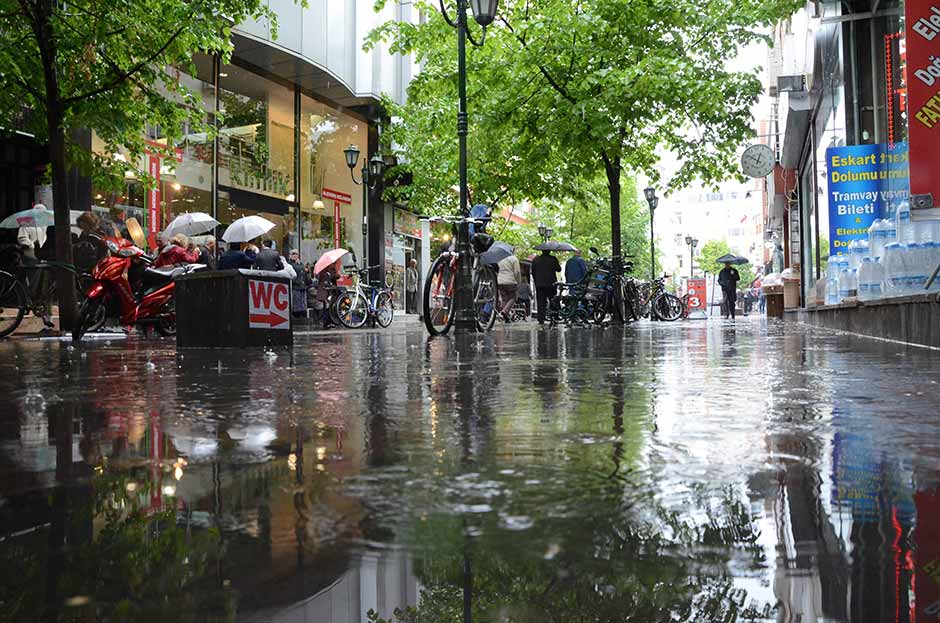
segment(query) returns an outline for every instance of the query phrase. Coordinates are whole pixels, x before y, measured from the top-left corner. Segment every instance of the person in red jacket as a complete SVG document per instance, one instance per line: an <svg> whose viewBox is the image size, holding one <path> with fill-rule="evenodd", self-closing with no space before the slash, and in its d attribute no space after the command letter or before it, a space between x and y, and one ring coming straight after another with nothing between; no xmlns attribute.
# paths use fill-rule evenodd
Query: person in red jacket
<svg viewBox="0 0 940 623"><path fill-rule="evenodd" d="M154 263L154 267L170 266L180 264L184 264L195 263L199 258L199 250L189 244L188 238L181 234L174 235L167 245L159 254Z"/></svg>

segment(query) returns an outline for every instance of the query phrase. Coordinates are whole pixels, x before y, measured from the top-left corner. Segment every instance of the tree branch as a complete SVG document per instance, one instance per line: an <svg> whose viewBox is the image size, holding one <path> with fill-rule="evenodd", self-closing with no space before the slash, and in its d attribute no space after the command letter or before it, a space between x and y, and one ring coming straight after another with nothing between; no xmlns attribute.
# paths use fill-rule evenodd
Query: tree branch
<svg viewBox="0 0 940 623"><path fill-rule="evenodd" d="M97 96L115 88L127 80L136 73L151 63L166 51L173 42L188 26L194 14L190 13L189 18L182 21L181 25L164 44L162 47L149 57L143 60L128 70L123 72L109 83L86 93L66 98L63 102L66 107L77 102Z"/></svg>

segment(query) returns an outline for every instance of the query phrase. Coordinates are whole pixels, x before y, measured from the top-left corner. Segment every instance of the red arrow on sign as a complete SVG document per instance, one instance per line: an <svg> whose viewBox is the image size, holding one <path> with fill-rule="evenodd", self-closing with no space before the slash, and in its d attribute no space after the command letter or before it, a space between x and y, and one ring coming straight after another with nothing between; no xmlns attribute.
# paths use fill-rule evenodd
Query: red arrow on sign
<svg viewBox="0 0 940 623"><path fill-rule="evenodd" d="M250 323L267 324L271 327L276 327L284 323L288 322L288 318L279 315L272 312L265 314L250 314L249 319Z"/></svg>

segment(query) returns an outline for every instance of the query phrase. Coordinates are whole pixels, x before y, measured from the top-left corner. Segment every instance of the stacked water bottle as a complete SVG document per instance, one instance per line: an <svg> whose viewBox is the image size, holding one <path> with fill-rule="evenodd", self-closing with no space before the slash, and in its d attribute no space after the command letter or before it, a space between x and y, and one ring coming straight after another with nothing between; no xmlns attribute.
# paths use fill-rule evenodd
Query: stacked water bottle
<svg viewBox="0 0 940 623"><path fill-rule="evenodd" d="M845 299L857 296L861 300L872 300L884 297L896 297L924 292L927 281L940 263L940 220L911 221L910 203L905 201L898 206L894 219L876 219L870 227L868 240L855 240L850 242L847 254L830 257L827 273L826 304L836 304ZM931 285L930 291L940 291L940 276Z"/></svg>

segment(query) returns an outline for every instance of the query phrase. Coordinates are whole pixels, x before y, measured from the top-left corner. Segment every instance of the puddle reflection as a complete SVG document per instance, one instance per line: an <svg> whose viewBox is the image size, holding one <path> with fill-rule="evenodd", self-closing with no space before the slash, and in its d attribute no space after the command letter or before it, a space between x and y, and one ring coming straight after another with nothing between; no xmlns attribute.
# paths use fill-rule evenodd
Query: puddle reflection
<svg viewBox="0 0 940 623"><path fill-rule="evenodd" d="M78 350L56 343L3 343L0 388L12 408L0 420L0 557L6 573L0 585L4 616L13 621L180 619L206 621L363 621L370 610L386 621L462 620L468 607L476 621L618 621L628 614L643 621L923 621L940 608L940 535L936 529L938 442L937 398L919 388L915 373L937 368L937 355L772 324L684 324L612 330L545 331L523 328L480 336L429 341L419 332L350 334L303 342L292 352L185 351L160 342L100 343Z"/></svg>

